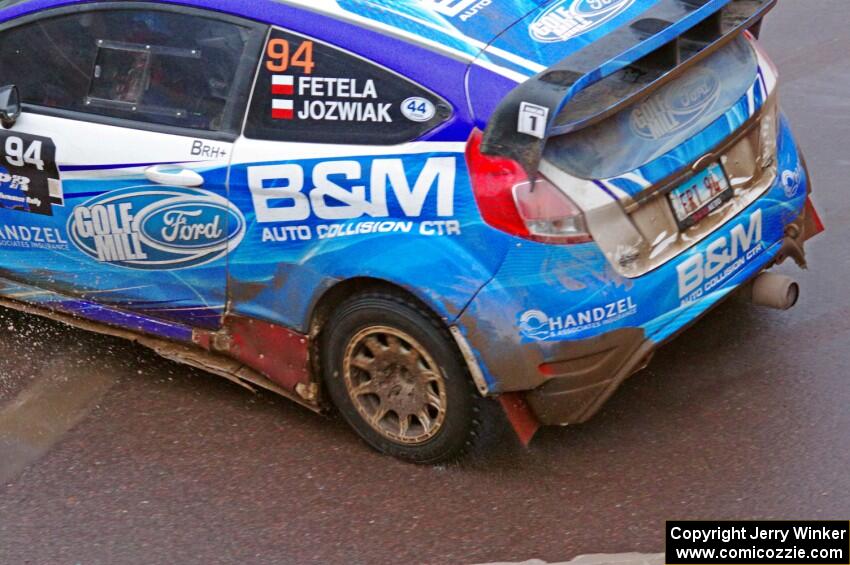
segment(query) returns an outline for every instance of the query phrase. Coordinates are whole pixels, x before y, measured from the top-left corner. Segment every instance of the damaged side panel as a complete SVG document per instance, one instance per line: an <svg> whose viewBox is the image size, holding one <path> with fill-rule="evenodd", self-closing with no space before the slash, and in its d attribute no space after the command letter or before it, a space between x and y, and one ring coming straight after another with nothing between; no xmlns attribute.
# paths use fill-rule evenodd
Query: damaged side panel
<svg viewBox="0 0 850 565"><path fill-rule="evenodd" d="M162 357L195 367L224 378L253 391L255 387L265 389L293 400L315 411L320 411L318 388L312 381L308 369L307 338L280 327L241 319L229 319L224 331L214 333L190 328L173 322L166 322L107 307L81 299L74 299L0 278L0 306L52 319L72 327L125 339L149 348Z"/></svg>
<svg viewBox="0 0 850 565"><path fill-rule="evenodd" d="M237 143L231 175L231 200L245 215L248 228L245 238L232 255L229 272L230 308L235 315L264 319L308 334L311 310L326 291L338 282L360 277L379 280L410 290L449 322L455 319L474 294L490 279L505 255L508 238L483 224L470 188L462 143L422 143L376 155L352 153L351 157L295 158L284 161L263 158L304 151L291 144L241 140ZM303 189L295 198L274 188L294 181ZM332 150L338 156L340 147L311 148L313 154ZM293 200L300 209L293 211Z"/></svg>

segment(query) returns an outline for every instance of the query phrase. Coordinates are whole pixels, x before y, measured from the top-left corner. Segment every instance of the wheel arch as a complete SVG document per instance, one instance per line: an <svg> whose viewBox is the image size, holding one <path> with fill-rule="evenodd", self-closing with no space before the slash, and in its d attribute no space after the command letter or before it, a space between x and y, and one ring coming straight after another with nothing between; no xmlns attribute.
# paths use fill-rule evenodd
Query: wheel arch
<svg viewBox="0 0 850 565"><path fill-rule="evenodd" d="M440 319L449 327L450 321L445 315L441 315L439 309L433 307L426 298L406 287L381 278L363 276L341 280L329 286L316 295L310 308L308 329L311 339L315 340L333 311L348 298L356 294L366 292L386 292L401 295L415 302L420 306Z"/></svg>
<svg viewBox="0 0 850 565"><path fill-rule="evenodd" d="M486 381L479 363L462 333L453 323L455 319L440 314L439 310L433 307L426 298L403 286L383 279L368 277L355 277L340 281L326 289L316 297L310 309L309 326L311 370L315 376L320 375L321 368L319 362L320 357L319 350L320 336L325 324L335 309L351 296L367 292L384 292L397 295L413 302L439 319L451 337L452 344L462 364L466 366L469 376L482 396L487 396L490 388Z"/></svg>

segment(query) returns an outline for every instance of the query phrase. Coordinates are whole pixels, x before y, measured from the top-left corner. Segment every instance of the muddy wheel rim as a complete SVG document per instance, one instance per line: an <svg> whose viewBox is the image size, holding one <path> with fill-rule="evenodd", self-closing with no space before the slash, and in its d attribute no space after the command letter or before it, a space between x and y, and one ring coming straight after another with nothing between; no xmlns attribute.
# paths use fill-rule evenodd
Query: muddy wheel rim
<svg viewBox="0 0 850 565"><path fill-rule="evenodd" d="M373 429L391 440L406 444L420 444L434 437L444 426L446 414L446 384L442 372L426 349L410 336L396 329L382 326L376 326L362 330L351 339L346 350L343 369L346 389L357 411Z"/></svg>

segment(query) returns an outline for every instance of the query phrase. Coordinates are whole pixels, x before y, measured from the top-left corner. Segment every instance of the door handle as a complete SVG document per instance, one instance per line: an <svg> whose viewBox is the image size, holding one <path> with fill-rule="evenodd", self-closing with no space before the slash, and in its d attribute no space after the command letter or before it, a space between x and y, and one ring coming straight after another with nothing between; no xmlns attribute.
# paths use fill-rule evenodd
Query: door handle
<svg viewBox="0 0 850 565"><path fill-rule="evenodd" d="M201 187L204 183L204 179L201 175L194 171L177 165L158 165L149 167L145 171L145 175L148 180L157 184L182 187Z"/></svg>

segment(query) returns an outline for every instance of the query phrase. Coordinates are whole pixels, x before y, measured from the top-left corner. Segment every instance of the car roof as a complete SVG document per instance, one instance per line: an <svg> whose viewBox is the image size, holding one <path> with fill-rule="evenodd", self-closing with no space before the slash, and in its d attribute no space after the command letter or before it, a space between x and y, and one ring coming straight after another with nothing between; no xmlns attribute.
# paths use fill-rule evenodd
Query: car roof
<svg viewBox="0 0 850 565"><path fill-rule="evenodd" d="M425 47L456 59L473 62L491 41L512 25L551 0L513 0L497 5L487 4L489 10L484 16L466 19L461 10L474 5L475 0L202 0L167 0L168 4L199 8L239 16L268 24L285 26L291 29L298 29L297 20L313 17L325 18L372 30L381 34ZM0 22L54 8L73 5L102 3L110 0L0 0ZM530 75L531 71L520 66L518 77ZM126 3L141 2L145 0L130 0ZM310 30L300 30L309 34Z"/></svg>

